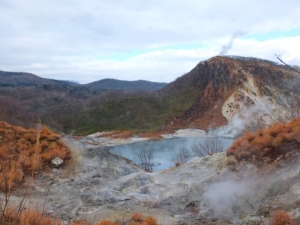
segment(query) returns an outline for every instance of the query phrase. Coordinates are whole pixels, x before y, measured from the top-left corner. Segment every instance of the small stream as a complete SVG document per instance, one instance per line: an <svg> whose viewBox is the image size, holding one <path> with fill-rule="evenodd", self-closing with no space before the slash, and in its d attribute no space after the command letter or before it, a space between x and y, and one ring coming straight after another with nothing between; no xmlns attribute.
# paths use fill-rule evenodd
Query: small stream
<svg viewBox="0 0 300 225"><path fill-rule="evenodd" d="M176 155L182 147L187 148L189 154L189 158L192 158L194 156L194 152L192 150L192 146L199 142L203 142L207 138L214 138L212 137L191 137L189 138L178 138L164 139L157 141L152 141L140 142L132 144L116 146L111 149L110 152L124 157L130 159L136 163L139 164L138 156L139 152L145 149L150 150L148 149L153 149L153 172L155 172L174 166L177 161ZM231 145L234 139L224 138L219 138L223 145L225 151Z"/></svg>

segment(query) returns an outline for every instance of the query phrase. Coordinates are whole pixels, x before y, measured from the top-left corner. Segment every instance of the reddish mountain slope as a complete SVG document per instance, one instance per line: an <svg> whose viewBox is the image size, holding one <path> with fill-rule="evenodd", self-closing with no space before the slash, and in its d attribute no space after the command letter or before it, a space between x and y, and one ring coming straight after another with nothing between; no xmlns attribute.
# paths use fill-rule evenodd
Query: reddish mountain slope
<svg viewBox="0 0 300 225"><path fill-rule="evenodd" d="M235 58L217 56L205 61L201 62L187 75L192 77L191 86L200 90L200 94L194 104L180 116L173 121L171 127L196 127L206 129L210 126L220 127L226 124L238 116L244 119L248 116L254 116L261 123L268 125L280 121L287 121L297 116L299 105L300 81L299 74L283 66L281 66L269 61L250 58L239 57ZM251 110L251 115L246 114Z"/></svg>

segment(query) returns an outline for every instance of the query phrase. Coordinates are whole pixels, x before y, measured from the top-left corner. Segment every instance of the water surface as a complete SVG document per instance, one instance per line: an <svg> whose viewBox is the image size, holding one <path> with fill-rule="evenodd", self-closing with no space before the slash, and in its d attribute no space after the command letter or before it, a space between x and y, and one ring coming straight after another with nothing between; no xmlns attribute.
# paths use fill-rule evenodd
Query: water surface
<svg viewBox="0 0 300 225"><path fill-rule="evenodd" d="M155 172L174 166L177 160L176 157L177 152L179 152L180 148L184 147L188 149L191 159L194 155L194 154L191 148L193 145L199 142L203 142L207 137L193 137L191 138L180 138L164 139L157 141L150 141L134 143L135 144L122 145L114 147L109 151L112 153L117 154L132 160L136 163L139 164L138 156L139 152L143 149L153 149L153 161L155 165L152 170ZM224 138L219 138L223 145L225 151L232 143L234 139Z"/></svg>

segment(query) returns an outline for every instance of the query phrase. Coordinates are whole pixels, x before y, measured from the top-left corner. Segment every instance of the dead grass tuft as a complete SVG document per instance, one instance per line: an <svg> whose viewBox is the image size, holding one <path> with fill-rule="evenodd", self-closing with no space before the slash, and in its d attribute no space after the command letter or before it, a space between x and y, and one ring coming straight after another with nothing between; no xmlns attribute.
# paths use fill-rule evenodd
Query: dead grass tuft
<svg viewBox="0 0 300 225"><path fill-rule="evenodd" d="M100 221L97 225L117 225L119 224L115 222L110 220L104 220Z"/></svg>
<svg viewBox="0 0 300 225"><path fill-rule="evenodd" d="M143 214L141 213L135 213L131 216L131 220L137 222L142 222L143 220Z"/></svg>
<svg viewBox="0 0 300 225"><path fill-rule="evenodd" d="M147 224L148 225L157 225L157 221L156 218L153 217L153 216L149 216L145 218L143 222Z"/></svg>
<svg viewBox="0 0 300 225"><path fill-rule="evenodd" d="M271 220L271 221L270 225L294 225L293 219L292 218L289 214L282 210L278 211L276 211L273 216Z"/></svg>

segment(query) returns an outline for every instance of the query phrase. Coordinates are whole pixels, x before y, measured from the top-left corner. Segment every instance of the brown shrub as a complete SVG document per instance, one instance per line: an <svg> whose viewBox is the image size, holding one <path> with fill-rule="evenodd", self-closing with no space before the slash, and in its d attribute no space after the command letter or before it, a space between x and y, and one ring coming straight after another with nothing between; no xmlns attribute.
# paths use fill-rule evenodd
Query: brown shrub
<svg viewBox="0 0 300 225"><path fill-rule="evenodd" d="M272 146L277 147L279 147L282 143L282 142L286 140L286 135L284 134L279 134L276 138L272 140Z"/></svg>
<svg viewBox="0 0 300 225"><path fill-rule="evenodd" d="M284 211L282 210L278 211L276 211L273 216L271 220L271 225L294 225L294 223L292 217Z"/></svg>
<svg viewBox="0 0 300 225"><path fill-rule="evenodd" d="M23 179L23 172L21 168L20 163L16 161L12 161L10 162L5 162L0 165L0 174L1 172L0 181L0 190L5 191L3 192L9 193L17 186L18 186Z"/></svg>
<svg viewBox="0 0 300 225"><path fill-rule="evenodd" d="M10 177L12 185L22 181L24 174L32 174L32 171L42 170L49 161L56 156L57 156L63 159L70 159L70 153L60 140L59 135L55 134L47 128L43 128L40 133L32 129L28 130L20 127L10 125L0 120L0 136L4 137L3 141L0 144L0 159L1 163L0 170L0 189L3 190L5 184L4 180L9 180L8 177ZM18 173L18 176L15 176L14 173Z"/></svg>
<svg viewBox="0 0 300 225"><path fill-rule="evenodd" d="M153 216L149 216L145 218L143 222L149 225L157 225L157 221Z"/></svg>
<svg viewBox="0 0 300 225"><path fill-rule="evenodd" d="M237 158L239 161L246 160L244 161L249 161L252 157L252 153L249 151L242 151L237 154Z"/></svg>
<svg viewBox="0 0 300 225"><path fill-rule="evenodd" d="M107 220L103 220L101 221L96 225L117 225L119 224L113 221Z"/></svg>
<svg viewBox="0 0 300 225"><path fill-rule="evenodd" d="M141 213L135 213L131 216L131 220L137 222L142 222L143 220L143 214Z"/></svg>
<svg viewBox="0 0 300 225"><path fill-rule="evenodd" d="M122 138L129 138L131 137L136 133L132 131L124 131L116 130L114 131L113 131L101 134L97 137L101 138L99 137L115 138L113 139Z"/></svg>
<svg viewBox="0 0 300 225"><path fill-rule="evenodd" d="M288 146L289 142L291 143L297 141L300 145L300 117L299 117L286 124L280 124L278 123L265 129L261 129L256 133L251 133L247 132L234 142L231 146L227 151L227 157L234 156L237 161L245 160L249 161L254 162L265 160L265 161L272 162L277 159L280 155L284 155L293 148L281 147L284 146Z"/></svg>
<svg viewBox="0 0 300 225"><path fill-rule="evenodd" d="M246 139L248 143L251 143L255 138L255 134L254 134L250 132L246 132L244 135L244 139Z"/></svg>
<svg viewBox="0 0 300 225"><path fill-rule="evenodd" d="M49 217L44 216L39 212L36 210L30 210L22 212L19 221L19 225L32 225L30 224L39 225L61 225L61 222L58 220L53 219Z"/></svg>
<svg viewBox="0 0 300 225"><path fill-rule="evenodd" d="M69 224L70 225L90 225L92 224L86 221L74 221Z"/></svg>
<svg viewBox="0 0 300 225"><path fill-rule="evenodd" d="M262 135L264 136L259 136L254 139L251 144L259 147L270 146L272 145L272 137L268 135Z"/></svg>
<svg viewBox="0 0 300 225"><path fill-rule="evenodd" d="M9 208L6 208L5 219L1 218L1 224L27 225L61 225L61 221L52 218L47 216L45 216L38 211L36 210L26 210L19 212L19 209L15 209L11 207L7 207Z"/></svg>

